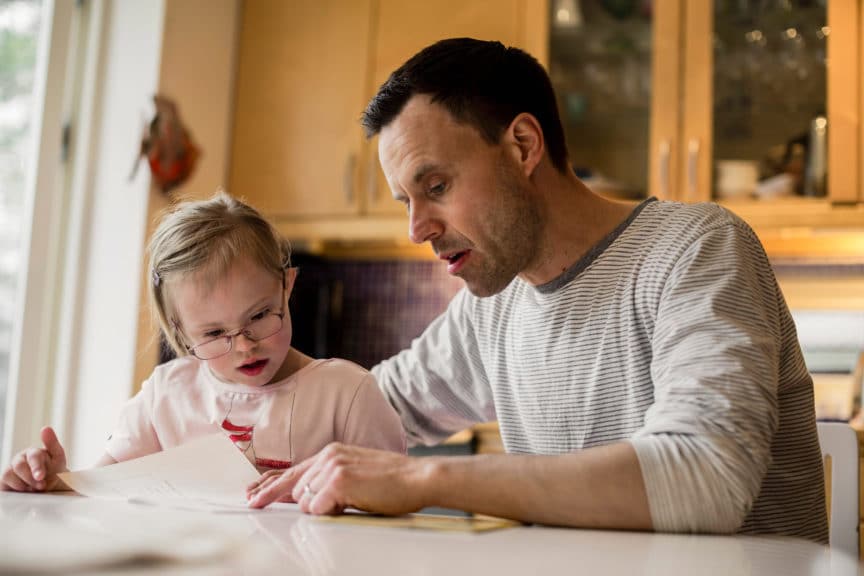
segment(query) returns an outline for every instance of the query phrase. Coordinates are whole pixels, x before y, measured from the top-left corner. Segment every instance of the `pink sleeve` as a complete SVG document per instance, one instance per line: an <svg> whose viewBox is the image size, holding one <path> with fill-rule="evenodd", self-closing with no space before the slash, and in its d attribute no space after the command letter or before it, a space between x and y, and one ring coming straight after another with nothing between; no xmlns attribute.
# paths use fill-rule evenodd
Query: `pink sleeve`
<svg viewBox="0 0 864 576"><path fill-rule="evenodd" d="M154 387L151 381L147 380L143 384L142 388L134 397L127 401L121 411L116 425L106 444L106 452L118 462L124 461L161 451L161 446L152 422L152 416L154 401Z"/></svg>
<svg viewBox="0 0 864 576"><path fill-rule="evenodd" d="M373 375L368 374L361 382L354 396L348 415L342 441L347 444L355 445L403 453L407 451L407 442L405 433L399 416L385 398L378 387Z"/></svg>

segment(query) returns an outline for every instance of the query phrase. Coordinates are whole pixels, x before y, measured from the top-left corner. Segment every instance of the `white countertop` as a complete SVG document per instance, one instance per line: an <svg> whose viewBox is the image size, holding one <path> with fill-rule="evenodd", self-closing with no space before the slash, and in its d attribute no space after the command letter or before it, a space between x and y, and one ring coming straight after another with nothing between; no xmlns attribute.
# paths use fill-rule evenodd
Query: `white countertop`
<svg viewBox="0 0 864 576"><path fill-rule="evenodd" d="M727 575L772 574L795 575L863 573L855 560L810 542L788 538L696 536L548 528L528 526L477 533L362 526L330 522L285 509L246 514L196 512L85 498L67 494L30 494L0 493L0 573L19 573L26 568L58 568L58 573L69 574L72 566L79 567L78 573L106 573L119 569L117 563L104 567L106 558L126 558L122 574L273 574L350 575L380 574L452 576L461 575L601 574L652 575L680 574ZM163 555L180 556L183 562L151 561ZM129 562L130 553L136 553L139 559ZM88 559L92 565L81 568Z"/></svg>

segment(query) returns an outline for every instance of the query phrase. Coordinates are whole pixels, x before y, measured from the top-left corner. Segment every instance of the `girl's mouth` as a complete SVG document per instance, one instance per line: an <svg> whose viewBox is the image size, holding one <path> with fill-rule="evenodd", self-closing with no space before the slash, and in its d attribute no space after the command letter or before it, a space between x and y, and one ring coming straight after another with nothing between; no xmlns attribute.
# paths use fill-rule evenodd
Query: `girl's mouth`
<svg viewBox="0 0 864 576"><path fill-rule="evenodd" d="M241 365L238 369L239 371L248 376L256 376L261 373L270 360L267 359L260 359Z"/></svg>

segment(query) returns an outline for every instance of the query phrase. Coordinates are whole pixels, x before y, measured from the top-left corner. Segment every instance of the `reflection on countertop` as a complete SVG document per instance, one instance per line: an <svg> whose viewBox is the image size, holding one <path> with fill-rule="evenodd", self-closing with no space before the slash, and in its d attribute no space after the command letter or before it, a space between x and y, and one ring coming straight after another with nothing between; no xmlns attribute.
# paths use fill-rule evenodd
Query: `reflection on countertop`
<svg viewBox="0 0 864 576"><path fill-rule="evenodd" d="M707 536L585 530L524 526L479 533L364 526L324 521L292 509L268 510L247 514L218 514L142 506L119 501L96 500L65 494L47 495L0 493L0 573L22 573L25 569L67 574L71 572L141 574L289 574L332 575L397 574L401 576L440 574L457 575L495 574L501 576L546 573L565 573L606 574L693 574L716 575L771 574L798 575L858 573L858 561L807 540L775 537ZM97 556L86 556L98 549L125 550L137 553L117 556L114 562L99 562ZM56 561L63 554L70 562L64 565Z"/></svg>

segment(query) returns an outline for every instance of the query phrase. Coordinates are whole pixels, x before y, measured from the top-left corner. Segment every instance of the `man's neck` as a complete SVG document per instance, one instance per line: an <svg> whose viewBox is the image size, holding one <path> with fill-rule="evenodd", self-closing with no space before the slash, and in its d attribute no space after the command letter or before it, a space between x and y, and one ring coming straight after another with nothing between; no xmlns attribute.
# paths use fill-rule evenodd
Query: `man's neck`
<svg viewBox="0 0 864 576"><path fill-rule="evenodd" d="M571 173L565 175L555 172L538 177L537 188L544 206L546 225L538 256L531 268L520 274L521 278L533 285L544 284L556 278L576 263L590 250L627 219L637 203L615 201L604 198L590 191L584 183Z"/></svg>

